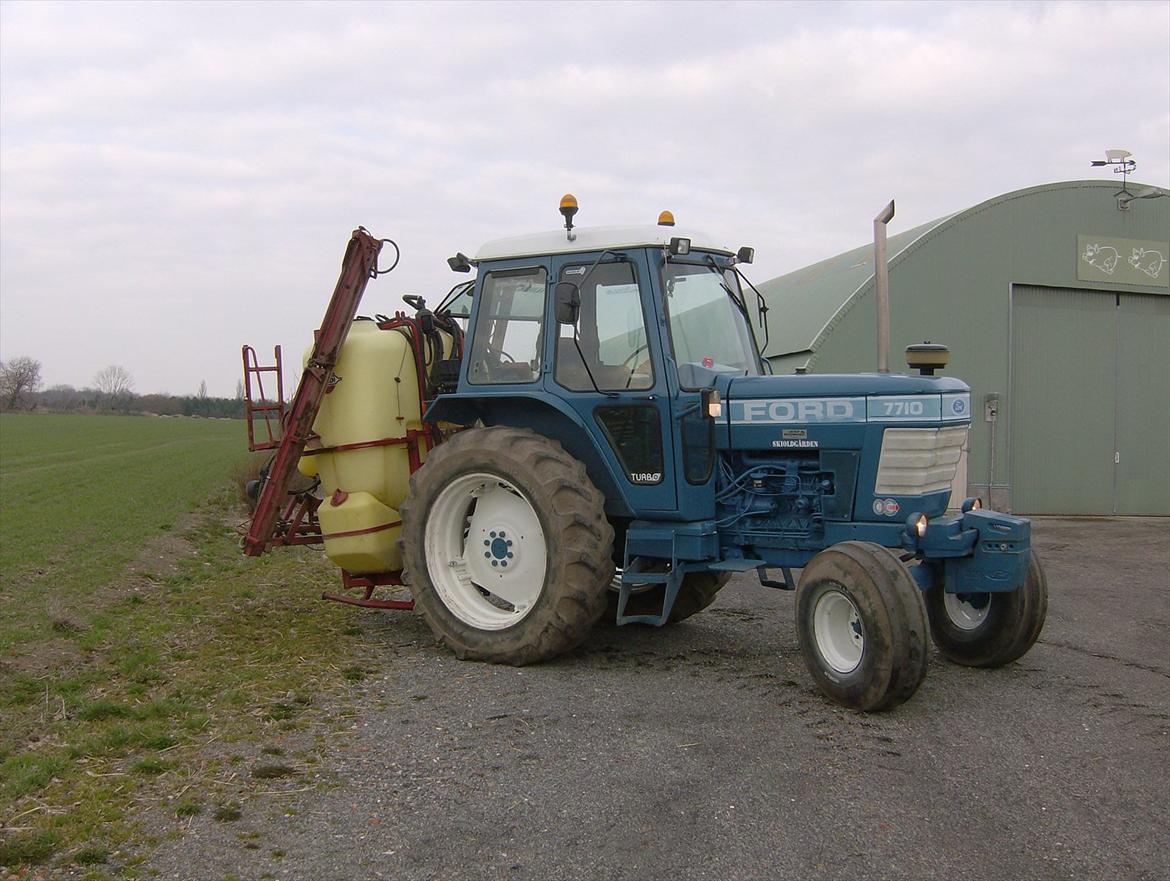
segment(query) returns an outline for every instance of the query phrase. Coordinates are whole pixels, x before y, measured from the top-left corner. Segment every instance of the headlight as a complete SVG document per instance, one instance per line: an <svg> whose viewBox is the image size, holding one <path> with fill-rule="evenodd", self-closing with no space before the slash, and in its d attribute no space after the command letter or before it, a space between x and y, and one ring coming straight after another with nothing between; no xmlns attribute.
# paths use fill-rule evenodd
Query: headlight
<svg viewBox="0 0 1170 881"><path fill-rule="evenodd" d="M961 508L961 512L965 514L969 511L983 509L983 504L981 499L977 497L968 497L962 503Z"/></svg>
<svg viewBox="0 0 1170 881"><path fill-rule="evenodd" d="M920 539L924 537L926 533L928 525L928 519L925 514L917 513L913 513L907 519L906 524L908 533Z"/></svg>

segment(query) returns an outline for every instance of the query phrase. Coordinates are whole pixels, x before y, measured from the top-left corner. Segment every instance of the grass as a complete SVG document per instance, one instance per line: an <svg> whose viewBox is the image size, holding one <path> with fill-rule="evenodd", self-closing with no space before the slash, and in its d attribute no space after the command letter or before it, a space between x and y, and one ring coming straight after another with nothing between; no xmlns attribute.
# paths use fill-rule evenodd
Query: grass
<svg viewBox="0 0 1170 881"><path fill-rule="evenodd" d="M0 567L9 601L28 604L51 588L61 601L46 609L31 632L26 621L0 623L0 655L17 643L41 638L56 619L58 631L79 626L77 606L134 560L146 538L169 531L222 484L243 446L243 423L216 420L0 414L0 498L4 501L0 522L6 540L0 544Z"/></svg>
<svg viewBox="0 0 1170 881"><path fill-rule="evenodd" d="M242 556L234 526L244 518L233 482L246 460L242 423L206 420L5 415L0 418L0 633L0 867L33 864L100 866L104 878L138 877L133 855L148 846L137 819L155 807L173 822L188 822L206 809L213 819L226 823L241 817L240 787L293 784L294 767L271 761L285 752L275 742L321 718L317 696L348 688L378 663L364 655L353 609L319 602L319 587L338 577L317 549L288 549L254 560ZM207 746L231 743L241 768ZM313 756L297 755L297 766L314 763Z"/></svg>

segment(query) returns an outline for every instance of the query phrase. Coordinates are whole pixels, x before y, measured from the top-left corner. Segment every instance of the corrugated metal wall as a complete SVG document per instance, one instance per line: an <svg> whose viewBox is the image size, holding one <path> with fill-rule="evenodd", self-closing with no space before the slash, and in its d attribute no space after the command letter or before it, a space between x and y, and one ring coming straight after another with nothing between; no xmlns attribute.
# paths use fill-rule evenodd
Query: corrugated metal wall
<svg viewBox="0 0 1170 881"><path fill-rule="evenodd" d="M1011 483L1013 508L1025 514L1121 514L1170 515L1170 298L1062 288L1016 287L1012 297Z"/></svg>
<svg viewBox="0 0 1170 881"><path fill-rule="evenodd" d="M1117 415L1119 463L1117 467L1117 492L1116 513L1170 515L1170 297L1141 296L1120 294L1118 316Z"/></svg>
<svg viewBox="0 0 1170 881"><path fill-rule="evenodd" d="M1011 437L1010 476L1013 510L1022 513L1096 514L1113 512L1115 295L1081 290L1016 287L1013 298L1011 406L1006 415Z"/></svg>
<svg viewBox="0 0 1170 881"><path fill-rule="evenodd" d="M1012 293L1012 382L1010 478L1014 510L1023 513L1170 515L1170 298L1088 290L1017 286Z"/></svg>

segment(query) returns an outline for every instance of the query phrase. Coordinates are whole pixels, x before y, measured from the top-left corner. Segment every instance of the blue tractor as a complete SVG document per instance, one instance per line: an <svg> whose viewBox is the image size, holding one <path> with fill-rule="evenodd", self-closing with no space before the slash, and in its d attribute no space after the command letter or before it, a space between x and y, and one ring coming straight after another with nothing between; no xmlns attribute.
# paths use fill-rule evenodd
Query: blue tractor
<svg viewBox="0 0 1170 881"><path fill-rule="evenodd" d="M796 635L815 684L832 700L862 711L889 709L912 696L927 673L928 631L942 654L958 664L994 668L1015 661L1034 644L1044 623L1048 592L1026 519L984 509L976 498L946 513L971 417L970 389L957 379L934 376L936 346L914 352L921 374L772 375L757 346L739 265L751 262L752 250L730 251L697 232L679 232L665 215L655 227L574 228L575 199L564 198L565 230L490 242L472 260L459 253L448 262L457 271L477 271L432 311L416 300L420 327L441 327L458 342L427 361L424 425L442 435L413 473L400 508L402 565L418 613L459 658L516 664L539 662L577 646L606 614L618 624L672 625L707 607L734 573L754 572L765 587L796 591Z"/></svg>

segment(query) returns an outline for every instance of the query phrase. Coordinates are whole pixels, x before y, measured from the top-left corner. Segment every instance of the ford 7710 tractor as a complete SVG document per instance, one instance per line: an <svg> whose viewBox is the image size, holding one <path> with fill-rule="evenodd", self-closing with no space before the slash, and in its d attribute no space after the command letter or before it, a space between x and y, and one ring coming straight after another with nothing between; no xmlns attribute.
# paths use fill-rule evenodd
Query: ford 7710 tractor
<svg viewBox="0 0 1170 881"><path fill-rule="evenodd" d="M283 404L279 348L275 366L260 366L252 348L244 347L251 446L276 452L254 489L256 508L244 547L252 556L278 545L319 543L342 571L344 591L326 596L363 606L413 608L460 658L516 664L539 662L577 646L605 614L618 624L672 625L709 606L734 573L756 573L763 586L796 591L796 632L808 670L824 694L847 707L868 711L894 707L914 694L928 669L928 630L941 653L958 664L993 668L1016 660L1034 644L1044 622L1048 592L1025 519L984 509L976 498L947 514L951 487L970 423L971 396L964 382L933 375L939 346L910 347L920 374L772 375L757 346L752 323L767 329L766 308L757 293L755 322L738 267L752 260L751 248L731 251L701 234L677 231L666 211L655 227L573 228L576 201L563 199L564 230L490 242L472 260L459 253L448 261L453 271L477 273L429 310L421 297L404 297L415 313L357 318L358 303L386 243L358 228L349 242L342 273L290 405ZM387 598L382 586L407 585L410 595ZM275 396L258 384L275 372ZM289 490L299 469L308 489Z"/></svg>

